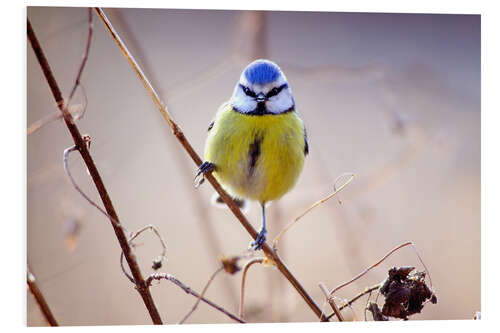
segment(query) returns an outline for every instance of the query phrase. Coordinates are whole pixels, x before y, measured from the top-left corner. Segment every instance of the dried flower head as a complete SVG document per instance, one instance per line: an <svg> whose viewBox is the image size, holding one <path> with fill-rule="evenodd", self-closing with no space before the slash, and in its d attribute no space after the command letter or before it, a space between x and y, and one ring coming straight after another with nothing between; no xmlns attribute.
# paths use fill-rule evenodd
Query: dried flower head
<svg viewBox="0 0 500 333"><path fill-rule="evenodd" d="M408 316L420 312L428 299L433 304L437 303L437 298L433 291L425 284L425 272L419 272L411 273L415 267L402 267L398 268L394 267L388 271L388 277L381 286L380 293L385 296L385 302L382 308L382 315L408 320Z"/></svg>
<svg viewBox="0 0 500 333"><path fill-rule="evenodd" d="M230 274L234 274L241 270L241 267L238 266L238 262L240 258L239 256L234 256L230 257L222 256L221 260L223 267L226 272Z"/></svg>

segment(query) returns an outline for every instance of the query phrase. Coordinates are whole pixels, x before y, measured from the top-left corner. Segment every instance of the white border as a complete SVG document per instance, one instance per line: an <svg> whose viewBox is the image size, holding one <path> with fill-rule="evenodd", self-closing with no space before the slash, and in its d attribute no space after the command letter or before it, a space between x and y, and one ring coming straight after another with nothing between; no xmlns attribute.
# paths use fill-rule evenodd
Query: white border
<svg viewBox="0 0 500 333"><path fill-rule="evenodd" d="M213 0L209 2L184 0L164 2L147 0L139 1L122 0L92 1L31 1L24 2L8 2L1 7L5 15L2 19L3 45L2 59L4 71L2 83L4 101L2 122L2 171L4 182L2 189L2 206L6 211L1 222L3 232L2 243L2 297L0 312L2 319L2 329L23 327L26 322L26 288L25 284L26 244L25 236L26 210L26 67L26 6L82 6L164 8L243 9L376 12L482 14L482 123L481 134L482 150L481 154L482 206L482 272L481 279L482 309L483 319L479 321L454 321L396 322L388 324L370 323L338 324L333 327L323 324L266 324L261 327L250 325L239 326L238 330L252 330L266 328L281 331L312 329L317 330L356 330L364 328L377 331L398 330L404 327L412 331L461 328L469 331L493 327L498 308L499 289L496 283L499 275L498 263L499 243L497 239L499 217L498 210L499 170L499 110L497 101L499 81L498 63L500 56L498 44L499 16L493 1L382 1L337 1L330 3L319 0L292 2L264 1L258 0L239 2ZM141 326L140 330L166 329L170 331L201 330L234 331L235 325L186 325L188 326L148 327ZM83 330L130 331L138 329L133 326L104 326L100 327L61 328L65 330Z"/></svg>

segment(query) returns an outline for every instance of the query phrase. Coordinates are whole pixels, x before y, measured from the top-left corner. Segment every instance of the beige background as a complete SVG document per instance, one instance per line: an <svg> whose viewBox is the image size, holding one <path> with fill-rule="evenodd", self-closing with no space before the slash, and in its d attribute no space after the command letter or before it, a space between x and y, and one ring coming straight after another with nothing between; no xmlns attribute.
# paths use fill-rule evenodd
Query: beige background
<svg viewBox="0 0 500 333"><path fill-rule="evenodd" d="M354 172L357 178L341 193L342 205L333 199L306 216L280 243L281 255L293 273L326 311L318 281L332 288L354 276L399 243L412 239L429 269L439 304L429 305L411 319L470 319L480 306L480 16L268 12L262 16L247 12L213 11L108 9L106 13L145 71L195 149L201 154L207 127L219 105L229 97L242 69L256 56L265 56L277 62L287 75L310 138L310 153L298 184L288 195L269 207L269 239L275 236L282 226L332 190L335 177L345 172ZM82 81L88 96L87 112L77 125L92 137L91 151L122 222L130 231L154 223L166 239L168 261L161 270L172 274L199 292L217 267L219 255L242 254L251 239L228 211L214 208L209 203L213 191L207 183L196 191L191 182L196 168L178 144L160 114L101 23L94 14L94 38ZM119 268L120 249L108 221L72 188L62 168L62 151L73 143L63 123L56 120L27 138L27 259L57 319L63 325L147 324L151 321L139 296ZM65 96L71 90L87 37L86 8L30 8L26 11ZM316 321L314 314L275 269L253 265L248 278L246 318L250 321ZM50 92L28 42L27 47L27 125L56 111ZM153 286L152 294L164 321L174 324L186 314L195 299L167 281ZM383 279L391 266L413 265L423 269L411 248L404 248L355 284L338 292L337 297L348 298ZM234 276L218 276L205 296L236 314L241 273ZM150 274L151 259L159 254L159 243L149 232L138 241L137 254L144 274ZM70 157L70 167L79 185L96 201L98 196L77 153ZM202 303L188 323L219 323L232 321ZM30 293L27 299L27 324L34 327L45 323ZM67 226L74 219L82 225L74 251L67 246ZM364 301L359 301L353 311L345 311L347 318L362 320ZM256 228L260 226L260 211L254 202L247 215ZM73 103L83 102L80 93Z"/></svg>

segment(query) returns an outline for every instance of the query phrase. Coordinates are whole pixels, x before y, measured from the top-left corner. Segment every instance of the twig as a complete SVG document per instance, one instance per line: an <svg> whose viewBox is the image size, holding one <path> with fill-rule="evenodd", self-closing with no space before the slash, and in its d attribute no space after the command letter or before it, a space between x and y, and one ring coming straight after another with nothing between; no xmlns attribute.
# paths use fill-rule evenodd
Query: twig
<svg viewBox="0 0 500 333"><path fill-rule="evenodd" d="M87 61L90 49L93 31L92 12L92 8L88 7L88 26L89 28L87 42L84 54L83 55L81 63L78 71L77 74L74 85L71 91L67 100L66 107L69 105L77 88L80 84L80 79Z"/></svg>
<svg viewBox="0 0 500 333"><path fill-rule="evenodd" d="M333 297L330 296L327 288L322 281L321 283L320 281L319 286L325 296L328 303L329 303L333 310L339 321L344 321L344 319L333 298Z"/></svg>
<svg viewBox="0 0 500 333"><path fill-rule="evenodd" d="M162 254L155 259L155 264L158 265L158 261L161 266L161 261L162 261L167 258L166 257L166 245L165 241L156 227L156 226L150 224L145 226L132 234L132 235L129 239L129 243L131 242L138 236L142 233L147 230L150 230L154 232L158 238L160 242L162 247Z"/></svg>
<svg viewBox="0 0 500 333"><path fill-rule="evenodd" d="M245 287L246 275L248 270L253 264L258 263L262 264L264 260L264 258L255 258L246 263L244 267L242 275L241 290L241 297L239 315L243 320L244 306L244 293Z"/></svg>
<svg viewBox="0 0 500 333"><path fill-rule="evenodd" d="M345 188L354 178L354 173L345 173L339 176L338 176L334 183L334 191L330 194L324 198L318 201L313 204L301 214L297 217L291 222L274 238L273 243L273 247L274 251L277 251L278 242L283 235L294 225L304 216L316 207L322 204L334 196ZM345 177L347 174L351 177L336 190L336 184L341 177Z"/></svg>
<svg viewBox="0 0 500 333"><path fill-rule="evenodd" d="M96 203L88 197L78 185L74 179L72 175L68 166L68 156L72 151L76 150L75 145L64 150L63 155L63 163L64 169L73 186L90 204L96 208L103 214L110 219L114 226L121 228L126 234L130 234L129 233L126 228L111 216ZM157 269L161 267L161 263L166 257L166 245L164 240L161 235L157 229L154 225L148 225L131 234L130 238L128 241L130 246L132 241L144 231L150 229L156 234L159 239L162 246L162 253L159 257L154 259L153 264L153 268L158 265ZM126 270L123 263L124 254L122 250L120 257L120 265L121 269L124 274L131 282L135 284L135 280ZM89 137L84 136L84 141Z"/></svg>
<svg viewBox="0 0 500 333"><path fill-rule="evenodd" d="M97 209L103 214L110 219L111 222L117 227L123 229L124 232L128 234L127 229L111 216L88 196L86 195L76 182L73 177L68 166L68 157L71 152L77 150L76 146L72 146L65 149L63 153L63 166L66 174L70 180L73 186L80 194L83 197L93 206ZM88 137L84 135L84 141L86 141Z"/></svg>
<svg viewBox="0 0 500 333"><path fill-rule="evenodd" d="M381 286L381 284L377 284L373 286L368 288L367 288L349 300L344 304L339 307L339 309L340 311L349 306L350 306L356 301L362 297L367 294L370 294L375 290L379 289ZM336 315L336 313L334 312L327 317L327 319L331 319L332 317Z"/></svg>
<svg viewBox="0 0 500 333"><path fill-rule="evenodd" d="M344 283L338 286L329 293L330 296L333 296L334 293L340 289L348 285L362 277L372 269L376 267L392 254L401 248L412 244L414 243L410 241L399 245L390 251L374 264L367 268L363 271L347 282Z"/></svg>
<svg viewBox="0 0 500 333"><path fill-rule="evenodd" d="M365 304L364 311L364 320L367 321L367 310L369 309L369 305L372 294L372 292L370 292L366 302Z"/></svg>
<svg viewBox="0 0 500 333"><path fill-rule="evenodd" d="M82 136L72 117L64 106L64 101L60 90L48 62L32 28L29 18L27 21L27 34L33 49L58 107L62 113L66 125L73 138L76 148L80 153L84 161L106 209L107 214L113 218L110 220L116 236L120 244L122 250L128 263L136 284L136 288L140 294L146 306L154 324L162 324L162 321L148 288L146 288L140 269L128 243L126 236L122 229L116 225L113 221L119 221L118 217L99 173L95 165Z"/></svg>
<svg viewBox="0 0 500 333"><path fill-rule="evenodd" d="M27 134L28 136L36 132L43 127L48 124L54 121L62 118L63 116L60 111L56 111L39 119L32 123L27 129ZM73 115L73 119L77 120L83 117L87 106L87 98L84 94L85 101L84 105L75 105L68 107L68 112ZM79 86L82 88L83 90L83 86Z"/></svg>
<svg viewBox="0 0 500 333"><path fill-rule="evenodd" d="M132 242L135 238L148 229L153 231L159 239L162 246L162 253L158 257L153 260L153 264L152 268L156 270L162 267L162 260L166 259L166 244L163 238L158 230L155 226L150 224L151 225L147 225L131 234L129 241L129 246L134 246ZM120 259L120 264L122 271L129 280L133 283L135 283L132 276L127 272L123 264L123 260L124 256L123 252L121 252Z"/></svg>
<svg viewBox="0 0 500 333"><path fill-rule="evenodd" d="M175 136L197 166L201 165L202 160L194 150L175 121L174 121L147 78L144 74L111 24L109 20L100 8L95 8L97 13L127 60L136 73L146 89L150 94L160 112L171 128ZM276 254L266 242L262 248L267 257L274 262L276 266L294 287L318 317L323 317L322 312L320 308L282 261L277 253ZM239 208L212 175L208 173L204 176L211 184L229 208L253 239L256 239L258 233L247 220Z"/></svg>
<svg viewBox="0 0 500 333"><path fill-rule="evenodd" d="M183 324L196 309L200 302L202 298L208 289L209 286L216 276L219 273L224 270L224 267L220 267L213 273L203 289L201 293L198 297L195 303L188 313L187 313L179 323L179 324Z"/></svg>
<svg viewBox="0 0 500 333"><path fill-rule="evenodd" d="M79 109L71 110L69 105L75 93L77 88L80 87L84 93L85 101L86 101L82 113L76 116L75 119L80 119L83 115L86 109L87 105L87 98L83 86L80 85L80 79L87 61L90 49L93 31L92 13L92 9L88 7L88 26L89 28L86 46L75 81L69 96L66 102L66 108L68 108L70 113L77 112ZM62 118L63 115L58 110L56 112L36 121L28 127L27 135L30 135L37 131L41 128L49 123L58 119Z"/></svg>
<svg viewBox="0 0 500 333"><path fill-rule="evenodd" d="M42 293L38 287L36 282L36 278L28 266L27 271L27 282L28 286L36 301L44 317L51 326L59 326L49 307Z"/></svg>
<svg viewBox="0 0 500 333"><path fill-rule="evenodd" d="M199 294L183 283L172 275L167 273L152 273L146 281L146 285L149 287L154 279L159 281L164 279L173 283L182 289L188 294L201 299L204 302L215 309L223 313L232 319L240 323L246 323L246 322L218 305L203 297L200 298Z"/></svg>

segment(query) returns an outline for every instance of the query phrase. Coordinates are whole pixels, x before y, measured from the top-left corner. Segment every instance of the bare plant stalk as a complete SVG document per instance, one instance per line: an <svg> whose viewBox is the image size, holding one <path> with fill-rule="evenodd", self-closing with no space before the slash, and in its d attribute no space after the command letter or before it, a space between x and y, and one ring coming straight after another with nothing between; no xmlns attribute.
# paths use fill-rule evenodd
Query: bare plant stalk
<svg viewBox="0 0 500 333"><path fill-rule="evenodd" d="M28 266L27 271L27 282L28 286L36 301L44 317L50 326L59 326L55 318L52 313L52 312L36 282L36 278Z"/></svg>
<svg viewBox="0 0 500 333"><path fill-rule="evenodd" d="M109 218L113 225L124 230L125 233L128 233L124 226L123 226L96 203L87 195L83 191L78 185L72 175L68 166L68 158L70 153L78 149L74 145L73 146L66 148L63 153L63 166L66 174L70 180L74 188L79 192L81 196L85 199L93 206L97 209L104 215ZM86 138L84 135L84 142L87 142Z"/></svg>
<svg viewBox="0 0 500 333"><path fill-rule="evenodd" d="M404 247L409 245L413 245L413 242L409 241L399 245L390 251L374 264L367 268L363 271L350 280L338 286L329 293L330 296L333 296L334 293L340 289L348 285L362 277L372 269L376 267L391 255L398 250Z"/></svg>
<svg viewBox="0 0 500 333"><path fill-rule="evenodd" d="M333 298L333 297L330 296L327 287L323 284L325 283L320 282L319 285L320 288L325 296L328 303L329 303L337 317L339 321L344 321L344 319Z"/></svg>
<svg viewBox="0 0 500 333"><path fill-rule="evenodd" d="M63 117L60 111L55 111L55 112L45 116L37 120L30 125L27 129L27 134L28 136L36 132L43 127L48 124ZM75 119L80 119L85 111L85 106L77 105L73 105L75 106L68 107L68 111L72 114Z"/></svg>
<svg viewBox="0 0 500 333"><path fill-rule="evenodd" d="M73 118L64 105L65 103L58 85L53 75L52 71L43 51L37 39L30 22L28 18L27 23L27 34L35 54L44 74L59 110L62 112L65 123L74 141L76 148L80 153L84 161L101 198L107 213L111 218L111 223L122 250L128 263L136 284L136 288L140 294L146 306L154 324L163 324L155 304L142 276L139 266L129 245L125 234L122 229L116 225L113 221L119 221L117 214L99 173L89 152L86 144Z"/></svg>
<svg viewBox="0 0 500 333"><path fill-rule="evenodd" d="M257 258L250 260L244 267L242 275L241 290L241 297L239 315L243 320L244 308L244 298L245 284L247 272L250 267L251 266L256 263L263 263L264 259L265 258Z"/></svg>
<svg viewBox="0 0 500 333"><path fill-rule="evenodd" d="M150 230L154 232L158 238L161 244L162 248L162 252L158 259L160 262L165 259L166 259L166 245L165 240L164 240L156 226L150 224L145 226L137 231L134 232L129 239L129 243L131 242L142 233L147 230Z"/></svg>
<svg viewBox="0 0 500 333"><path fill-rule="evenodd" d="M318 201L313 204L301 214L297 217L291 222L274 238L273 243L273 247L274 251L277 251L277 246L279 241L284 234L293 226L304 216L316 207L322 204L334 196L347 186L354 178L354 174L350 173L340 175L335 181L334 184L334 191L330 194L324 198ZM348 175L351 177L337 189L336 184L340 178Z"/></svg>
<svg viewBox="0 0 500 333"><path fill-rule="evenodd" d="M173 283L182 289L188 294L201 299L204 302L210 306L226 315L230 318L240 323L246 323L246 322L218 305L203 297L200 297L200 294L199 294L170 274L166 273L154 273L150 275L146 281L146 285L149 287L153 280L160 280L164 279Z"/></svg>
<svg viewBox="0 0 500 333"><path fill-rule="evenodd" d="M91 44L92 37L93 31L92 12L92 8L89 7L88 10L88 28L89 26L87 42L84 54L76 77L75 82L67 100L66 107L69 105L77 88L80 84L80 79L87 61Z"/></svg>
<svg viewBox="0 0 500 333"><path fill-rule="evenodd" d="M175 121L174 121L149 81L121 39L109 20L100 8L94 8L105 26L129 63L138 76L145 88L149 93L157 106L160 112L171 128L175 136L197 166L201 165L203 162L184 135L182 131ZM276 266L280 271L289 281L306 302L316 315L320 318L324 318L323 314L320 308L295 277L288 269L275 251L266 243L262 248L267 257L274 262ZM212 175L208 173L204 176L212 185L216 191L252 238L256 239L258 233L248 221L230 196L226 192Z"/></svg>
<svg viewBox="0 0 500 333"><path fill-rule="evenodd" d="M179 323L179 324L183 324L196 309L200 302L202 298L208 289L209 286L216 276L219 273L224 270L224 267L220 267L213 273L203 289L201 293L198 297L195 303L188 313L187 313Z"/></svg>
<svg viewBox="0 0 500 333"><path fill-rule="evenodd" d="M368 288L367 288L346 302L346 303L339 307L339 309L340 311L347 307L349 307L356 301L362 297L367 294L370 294L381 287L381 284L377 284L373 286ZM333 313L327 317L329 319L337 314L335 312Z"/></svg>

